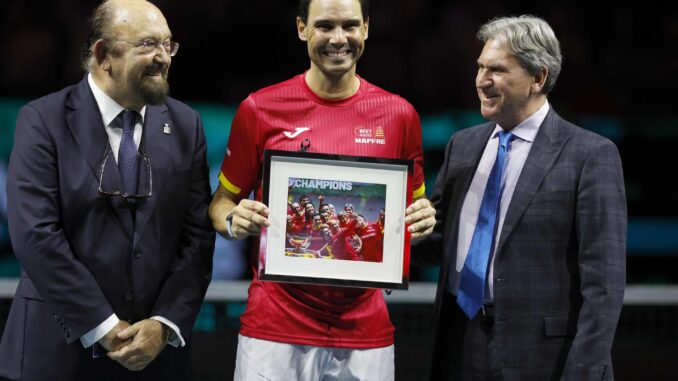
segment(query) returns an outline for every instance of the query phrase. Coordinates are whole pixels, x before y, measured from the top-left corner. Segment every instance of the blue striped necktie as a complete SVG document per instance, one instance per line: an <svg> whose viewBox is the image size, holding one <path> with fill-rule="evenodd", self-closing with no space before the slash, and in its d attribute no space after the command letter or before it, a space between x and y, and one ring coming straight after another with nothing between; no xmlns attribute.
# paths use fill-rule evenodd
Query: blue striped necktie
<svg viewBox="0 0 678 381"><path fill-rule="evenodd" d="M500 207L500 202L502 190L502 177L505 166L506 155L510 147L510 141L514 136L509 132L501 130L498 132L499 144L497 155L485 188L475 229L461 275L459 288L457 294L457 303L471 320L478 312L483 304L485 287L489 261L492 252L498 214Z"/></svg>
<svg viewBox="0 0 678 381"><path fill-rule="evenodd" d="M138 185L139 163L139 159L138 150L134 142L134 134L137 112L128 110L123 110L119 115L121 122L121 126L123 131L118 153L118 166L122 182L123 192L129 195L133 195L137 194Z"/></svg>

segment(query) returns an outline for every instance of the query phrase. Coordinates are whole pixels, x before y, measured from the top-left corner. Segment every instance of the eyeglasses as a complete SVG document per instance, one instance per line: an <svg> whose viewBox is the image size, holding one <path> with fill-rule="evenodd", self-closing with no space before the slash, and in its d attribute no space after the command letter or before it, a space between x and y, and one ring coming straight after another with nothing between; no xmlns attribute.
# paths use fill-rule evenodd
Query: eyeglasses
<svg viewBox="0 0 678 381"><path fill-rule="evenodd" d="M167 53L168 53L170 57L174 57L177 52L179 47L179 43L174 41L168 40L163 41L156 39L151 38L147 38L137 42L125 40L117 39L112 41L126 42L133 45L138 48L145 54L149 54L154 52L162 46Z"/></svg>
<svg viewBox="0 0 678 381"><path fill-rule="evenodd" d="M104 179L104 173L107 161L112 152L111 149L108 149L101 166L98 190L100 194L111 197L119 197L131 200L135 200L147 198L152 196L152 173L150 159L144 154L137 153L141 161L138 186L138 190L136 194L131 194L118 190L110 191L110 185ZM109 190L105 190L105 189L108 185Z"/></svg>

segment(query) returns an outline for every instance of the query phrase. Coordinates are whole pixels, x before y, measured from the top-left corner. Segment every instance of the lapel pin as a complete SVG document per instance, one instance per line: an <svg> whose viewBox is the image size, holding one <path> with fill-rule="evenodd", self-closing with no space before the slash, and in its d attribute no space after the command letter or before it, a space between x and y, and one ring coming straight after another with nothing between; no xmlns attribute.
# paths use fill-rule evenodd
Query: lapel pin
<svg viewBox="0 0 678 381"><path fill-rule="evenodd" d="M163 133L168 135L171 134L171 129L168 123L164 123L163 129Z"/></svg>

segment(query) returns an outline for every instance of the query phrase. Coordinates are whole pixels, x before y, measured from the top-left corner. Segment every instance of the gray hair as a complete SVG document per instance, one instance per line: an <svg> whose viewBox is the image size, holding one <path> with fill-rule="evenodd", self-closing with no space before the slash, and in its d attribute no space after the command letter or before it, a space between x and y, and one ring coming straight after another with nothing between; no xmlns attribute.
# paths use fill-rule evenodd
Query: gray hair
<svg viewBox="0 0 678 381"><path fill-rule="evenodd" d="M92 14L87 21L88 32L87 33L87 38L81 50L81 66L87 73L93 68L94 62L92 47L99 39L104 39L112 23L113 7L108 0L104 0L95 8ZM114 51L113 46L110 42L106 41L104 47L106 51Z"/></svg>
<svg viewBox="0 0 678 381"><path fill-rule="evenodd" d="M541 18L529 15L523 15L516 17L504 17L494 19L483 25L477 34L477 38L482 42L486 42L491 39L497 41L506 48L515 56L522 67L531 75L535 75L545 68L548 72L542 93L547 95L554 87L562 65L562 55L559 42L549 24Z"/></svg>

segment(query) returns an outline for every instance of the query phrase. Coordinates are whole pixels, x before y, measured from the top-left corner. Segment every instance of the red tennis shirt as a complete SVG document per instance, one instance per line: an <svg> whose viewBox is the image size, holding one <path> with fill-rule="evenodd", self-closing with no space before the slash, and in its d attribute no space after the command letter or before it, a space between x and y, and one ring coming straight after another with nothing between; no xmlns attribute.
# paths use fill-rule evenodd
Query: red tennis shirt
<svg viewBox="0 0 678 381"><path fill-rule="evenodd" d="M308 152L406 159L414 159L413 198L424 195L423 159L419 116L412 106L403 98L385 91L360 78L360 89L353 96L339 100L327 100L316 95L305 82L305 74L250 94L241 104L233 120L226 153L219 178L222 186L243 199L254 189L256 200L262 200L262 166L264 149L298 151L304 141L310 142ZM393 344L393 329L381 290L375 289L305 285L258 281L257 276L257 258L253 255L254 278L250 286L246 310L241 317L241 335L273 341L295 344L363 349L383 347Z"/></svg>

